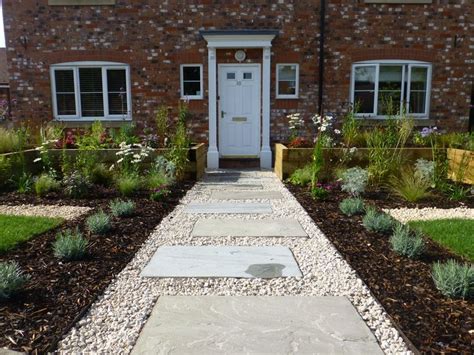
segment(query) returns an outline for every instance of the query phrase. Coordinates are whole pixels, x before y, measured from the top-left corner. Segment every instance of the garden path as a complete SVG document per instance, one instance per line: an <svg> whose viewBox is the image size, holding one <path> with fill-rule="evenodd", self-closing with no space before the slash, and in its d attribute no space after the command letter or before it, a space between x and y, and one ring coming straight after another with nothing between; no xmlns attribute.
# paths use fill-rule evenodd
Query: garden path
<svg viewBox="0 0 474 355"><path fill-rule="evenodd" d="M405 353L407 347L381 307L363 283L317 227L301 206L273 173L256 171L212 171L186 195L180 206L163 221L131 262L85 316L59 345L62 352L177 353L355 353Z"/></svg>

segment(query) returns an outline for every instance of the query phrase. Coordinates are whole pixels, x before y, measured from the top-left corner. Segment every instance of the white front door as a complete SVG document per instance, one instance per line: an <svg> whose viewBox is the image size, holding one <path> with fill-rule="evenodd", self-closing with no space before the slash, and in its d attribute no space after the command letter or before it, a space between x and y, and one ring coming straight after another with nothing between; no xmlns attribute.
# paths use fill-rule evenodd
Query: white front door
<svg viewBox="0 0 474 355"><path fill-rule="evenodd" d="M260 80L260 64L241 64L231 65L223 64L219 66L219 104L218 108L219 126L219 148L220 156L258 157L260 152L260 117L261 109Z"/></svg>

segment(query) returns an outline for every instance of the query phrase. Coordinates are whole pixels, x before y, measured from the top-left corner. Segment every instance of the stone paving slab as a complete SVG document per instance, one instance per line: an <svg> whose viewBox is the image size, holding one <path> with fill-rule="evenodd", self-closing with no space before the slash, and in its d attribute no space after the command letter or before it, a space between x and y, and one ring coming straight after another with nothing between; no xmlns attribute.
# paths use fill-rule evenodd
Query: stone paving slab
<svg viewBox="0 0 474 355"><path fill-rule="evenodd" d="M264 185L260 184L238 184L218 183L201 183L199 184L203 187L214 189L233 190L262 190Z"/></svg>
<svg viewBox="0 0 474 355"><path fill-rule="evenodd" d="M344 297L272 296L268 297L250 296L164 296L159 299L134 348L132 354L296 354L383 354L373 335L349 301Z"/></svg>
<svg viewBox="0 0 474 355"><path fill-rule="evenodd" d="M184 211L187 213L192 213L197 214L201 213L206 214L225 214L229 213L246 214L268 214L273 212L271 205L268 203L240 203L218 202L214 203L210 202L211 203L190 203L185 207Z"/></svg>
<svg viewBox="0 0 474 355"><path fill-rule="evenodd" d="M244 177L236 176L215 176L211 177L206 177L202 180L205 182L211 182L218 183L216 182L227 183L246 183L251 184L265 182L272 182L275 180L272 178L260 177L242 176Z"/></svg>
<svg viewBox="0 0 474 355"><path fill-rule="evenodd" d="M192 237L225 237L229 236L234 237L309 237L303 229L299 222L295 219L285 218L279 219L246 220L238 219L201 219L196 222L191 233Z"/></svg>
<svg viewBox="0 0 474 355"><path fill-rule="evenodd" d="M227 190L213 191L211 195L211 199L222 200L239 200L260 199L282 199L283 195L278 191L264 191L238 190L234 191L229 189Z"/></svg>
<svg viewBox="0 0 474 355"><path fill-rule="evenodd" d="M298 277L302 276L301 272L290 249L286 247L278 246L263 247L255 246L163 246L158 249L146 267L142 271L141 276L148 277L220 277L253 278Z"/></svg>

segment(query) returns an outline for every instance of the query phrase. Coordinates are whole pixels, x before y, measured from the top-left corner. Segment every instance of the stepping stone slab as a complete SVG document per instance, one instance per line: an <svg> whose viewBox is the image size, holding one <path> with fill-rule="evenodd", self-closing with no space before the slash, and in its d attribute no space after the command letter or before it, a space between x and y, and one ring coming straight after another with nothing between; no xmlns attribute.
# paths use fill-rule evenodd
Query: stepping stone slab
<svg viewBox="0 0 474 355"><path fill-rule="evenodd" d="M244 214L268 214L273 212L271 205L268 203L238 203L218 202L216 203L192 203L188 204L185 208L185 213L193 213L197 214L201 213L206 214L225 214L229 213Z"/></svg>
<svg viewBox="0 0 474 355"><path fill-rule="evenodd" d="M278 191L250 191L240 190L236 191L228 190L223 190L219 191L214 191L211 195L211 199L224 200L238 200L259 199L282 199L283 195Z"/></svg>
<svg viewBox="0 0 474 355"><path fill-rule="evenodd" d="M260 184L236 184L214 183L201 183L200 186L201 186L214 189L237 190L262 190L263 186Z"/></svg>
<svg viewBox="0 0 474 355"><path fill-rule="evenodd" d="M278 354L352 354L379 355L383 354L374 336L349 301L344 297L276 296L263 297L255 296L162 296L158 300L151 315L142 331L131 354Z"/></svg>
<svg viewBox="0 0 474 355"><path fill-rule="evenodd" d="M192 231L192 237L224 237L228 236L237 237L306 237L308 236L296 219L282 218L280 219L246 220L236 219L202 219L197 221Z"/></svg>
<svg viewBox="0 0 474 355"><path fill-rule="evenodd" d="M262 247L250 246L164 246L159 248L140 275L146 277L220 277L253 278L298 277L303 276L289 248L281 246Z"/></svg>

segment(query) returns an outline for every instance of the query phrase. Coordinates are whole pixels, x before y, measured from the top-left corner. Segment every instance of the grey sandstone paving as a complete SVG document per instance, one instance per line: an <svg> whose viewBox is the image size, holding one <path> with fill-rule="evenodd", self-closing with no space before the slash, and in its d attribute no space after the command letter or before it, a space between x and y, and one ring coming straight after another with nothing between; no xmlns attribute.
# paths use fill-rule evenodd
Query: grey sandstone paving
<svg viewBox="0 0 474 355"><path fill-rule="evenodd" d="M222 277L249 278L299 277L303 276L289 248L277 246L164 246L159 248L140 275L146 277L189 277L193 278Z"/></svg>
<svg viewBox="0 0 474 355"><path fill-rule="evenodd" d="M212 183L198 183L199 187L215 190L234 190L232 191L241 190L260 190L264 189L262 184L240 184Z"/></svg>
<svg viewBox="0 0 474 355"><path fill-rule="evenodd" d="M246 220L231 218L225 219L201 219L196 222L191 233L192 237L280 237L309 237L301 225L296 219L287 218L273 219L263 219L259 220L251 219Z"/></svg>
<svg viewBox="0 0 474 355"><path fill-rule="evenodd" d="M211 199L216 200L240 200L263 199L280 199L284 196L278 191L254 191L236 190L238 191L230 190L219 190L217 191L213 191L211 195Z"/></svg>
<svg viewBox="0 0 474 355"><path fill-rule="evenodd" d="M188 204L185 208L185 213L204 214L269 214L273 212L271 204L267 203L241 203L219 202L213 202L201 203L193 202Z"/></svg>
<svg viewBox="0 0 474 355"><path fill-rule="evenodd" d="M313 354L383 354L375 338L346 297L314 297L286 296L280 297L228 296L224 297L216 296L167 296L160 297L131 354Z"/></svg>

